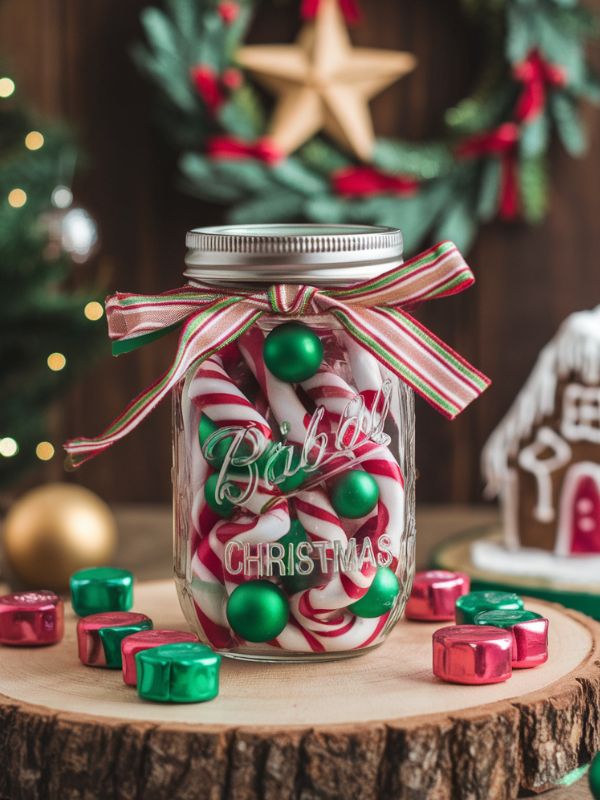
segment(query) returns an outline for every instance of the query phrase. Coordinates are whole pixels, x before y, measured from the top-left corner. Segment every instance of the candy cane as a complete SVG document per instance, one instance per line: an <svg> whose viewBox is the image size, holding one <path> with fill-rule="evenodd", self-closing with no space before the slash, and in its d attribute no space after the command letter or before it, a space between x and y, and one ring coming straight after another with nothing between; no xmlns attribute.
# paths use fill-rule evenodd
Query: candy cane
<svg viewBox="0 0 600 800"><path fill-rule="evenodd" d="M280 425L284 423L289 427L289 441L299 445L303 444L307 428L310 422L310 415L300 401L293 387L279 380L269 371L264 363L262 352L265 335L257 328L252 328L238 340L239 347L246 363L257 380L275 418Z"/></svg>
<svg viewBox="0 0 600 800"><path fill-rule="evenodd" d="M332 613L362 596L368 590L371 581L368 568L351 574L337 574L324 585L300 593L291 599L292 619L274 644L287 650L325 652L363 647L374 641L385 624L382 618L375 620L360 619L347 612ZM260 488L245 504L255 515L245 514L232 521L223 521L214 526L209 537L212 548L206 550L205 558L209 558L227 543L233 541L237 544L260 544L279 540L289 530L289 519L285 501L281 497L265 514L261 514L266 500L277 496L261 483ZM304 505L298 514L312 541L340 541L347 544L347 536L322 490L312 490L312 492L300 492L296 504L300 506L304 495ZM290 432L298 442L303 441L310 418L293 390L284 393L283 402L278 404L267 394L268 403L280 422L293 420ZM201 383L198 392L203 409L207 413L214 405L211 395L232 395L227 385L231 378L222 370L209 367L206 386ZM260 379L259 375L268 376L261 358L255 358L253 371L266 392L277 390L276 379ZM236 576L224 575L225 591L230 591L237 585ZM220 407L220 423L228 422L232 412L225 409L223 403ZM211 616L216 616L219 611L223 622L224 602L219 608L211 608ZM199 555L200 566L217 580ZM322 512L329 513L334 524L329 519L329 535L327 535L327 522ZM286 413L286 419L279 417L275 408L279 405L279 413ZM265 421L265 432L270 432Z"/></svg>
<svg viewBox="0 0 600 800"><path fill-rule="evenodd" d="M343 338L354 381L365 402L366 407L370 414L379 415L383 411L384 399L381 392L384 376L391 374L377 360L372 354L363 348L353 339L344 333ZM388 414L394 423L398 431L402 431L402 422L401 411L397 395L391 395Z"/></svg>
<svg viewBox="0 0 600 800"><path fill-rule="evenodd" d="M225 426L244 427L258 429L266 440L270 440L272 436L271 428L263 417L236 385L223 367L221 360L218 356L213 355L202 363L198 369L190 385L190 395L194 401L211 420L220 425Z"/></svg>
<svg viewBox="0 0 600 800"><path fill-rule="evenodd" d="M237 576L225 568L225 545L234 543L243 550L244 544L259 545L280 540L290 529L289 507L286 500L280 497L277 488L267 487L261 479L256 489L244 503L245 512L233 520L221 520L214 525L206 541L202 542L193 560L193 591L200 622L210 642L221 642L230 637L225 612L227 595L249 576L244 570ZM217 357L211 357L199 367L189 388L197 407L211 419L224 426L251 426L261 432L265 439L270 440L272 436L270 427L264 418L232 381ZM274 646L303 652L322 649L319 644L293 619L277 639ZM272 500L277 501L263 514L265 505ZM245 484L242 479L235 482L243 489ZM244 643L247 648L252 643ZM194 445L198 448L197 439Z"/></svg>
<svg viewBox="0 0 600 800"><path fill-rule="evenodd" d="M353 615L343 614L332 620L330 612L341 609L365 595L371 585L376 570L372 565L366 565L361 569L346 573L337 572L325 585L303 591L291 599L292 612L298 621L313 632L328 632L329 636L344 637L346 644L335 642L341 649L355 647L359 628L370 628L371 622L355 626ZM288 421L296 442L303 442L310 419L292 387L271 375L265 367L262 358L263 335L259 331L254 330L243 336L240 342L240 349L246 361L262 388L279 422ZM324 493L320 488L298 492L294 500L298 518L312 542L326 542L331 553L337 541L345 548L348 543L348 535ZM340 417L350 399L357 396L342 379L333 387L326 376L320 376L310 385L319 387L320 394L327 394L330 404L337 404ZM327 649L333 649L332 639L327 641Z"/></svg>
<svg viewBox="0 0 600 800"><path fill-rule="evenodd" d="M362 468L373 476L379 488L379 501L377 511L377 522L374 533L378 537L385 532L391 540L390 548L395 558L399 557L404 526L404 481L398 463L387 448L369 440L363 435L362 441L359 440L354 450L354 455ZM332 432L337 431L343 414L340 403L346 398L346 405L355 395L350 386L339 376L323 366L320 371L312 378L302 383L302 387L316 404L324 408L326 412L325 420L329 422ZM353 433L349 428L348 435Z"/></svg>

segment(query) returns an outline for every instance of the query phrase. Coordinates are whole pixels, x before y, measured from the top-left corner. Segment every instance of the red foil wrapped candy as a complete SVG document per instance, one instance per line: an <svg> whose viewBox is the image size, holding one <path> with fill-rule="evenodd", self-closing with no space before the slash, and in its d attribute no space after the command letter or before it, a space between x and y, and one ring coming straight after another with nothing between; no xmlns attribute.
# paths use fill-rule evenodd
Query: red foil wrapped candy
<svg viewBox="0 0 600 800"><path fill-rule="evenodd" d="M64 604L60 597L51 591L44 590L13 593L0 597L0 643L5 645L20 646L43 646L55 644L62 640L64 633Z"/></svg>
<svg viewBox="0 0 600 800"><path fill-rule="evenodd" d="M436 676L444 681L465 684L489 684L503 682L512 676L512 651L513 639L510 631L491 626L475 625L458 625L441 628L433 634L433 671Z"/></svg>

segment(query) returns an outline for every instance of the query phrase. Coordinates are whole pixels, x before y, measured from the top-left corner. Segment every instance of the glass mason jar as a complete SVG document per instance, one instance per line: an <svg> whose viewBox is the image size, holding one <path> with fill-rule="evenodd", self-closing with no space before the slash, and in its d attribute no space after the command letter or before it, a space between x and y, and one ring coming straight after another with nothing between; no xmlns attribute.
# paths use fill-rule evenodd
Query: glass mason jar
<svg viewBox="0 0 600 800"><path fill-rule="evenodd" d="M263 316L235 342L189 370L174 392L174 565L178 596L187 620L202 641L228 656L253 660L326 660L358 655L381 644L402 615L414 574L414 414L412 390L350 337L331 314L315 313ZM199 229L189 232L186 276L191 284L264 289L281 284L339 287L376 277L402 262L402 238L399 230L364 226L264 225Z"/></svg>

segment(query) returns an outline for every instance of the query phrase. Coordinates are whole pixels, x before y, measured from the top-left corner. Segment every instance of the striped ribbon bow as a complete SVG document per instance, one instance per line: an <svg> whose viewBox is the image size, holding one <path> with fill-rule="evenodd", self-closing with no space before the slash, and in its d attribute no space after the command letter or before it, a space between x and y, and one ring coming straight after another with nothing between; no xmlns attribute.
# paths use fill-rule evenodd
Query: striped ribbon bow
<svg viewBox="0 0 600 800"><path fill-rule="evenodd" d="M422 301L460 293L474 282L474 276L453 242L443 242L375 279L361 282L346 288L326 289L295 285L275 285L263 290L224 289L219 287L190 285L154 296L119 293L108 299L106 306L109 334L113 342L113 355L119 355L137 348L176 328L181 328L176 355L168 371L130 403L124 411L99 437L73 439L64 446L75 468L104 450L133 430L165 397L190 368L237 339L263 316L297 317L328 313L336 318L351 337L448 418L453 418L486 389L490 382L486 377L413 318L403 307Z"/></svg>

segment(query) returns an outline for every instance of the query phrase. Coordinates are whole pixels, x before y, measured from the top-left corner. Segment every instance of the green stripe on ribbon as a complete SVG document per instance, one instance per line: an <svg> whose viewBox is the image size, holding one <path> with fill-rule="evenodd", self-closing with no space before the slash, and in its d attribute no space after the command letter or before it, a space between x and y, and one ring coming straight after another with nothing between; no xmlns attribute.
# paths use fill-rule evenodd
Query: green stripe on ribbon
<svg viewBox="0 0 600 800"><path fill-rule="evenodd" d="M113 356L117 356L131 352L156 340L161 338L184 324L185 319L161 329L127 339L122 339L114 341L111 347Z"/></svg>
<svg viewBox="0 0 600 800"><path fill-rule="evenodd" d="M433 405L450 417L454 417L459 413L460 409L437 392L432 385L426 382L407 365L401 361L387 348L382 346L363 330L351 321L343 311L335 310L334 314L342 323L347 330L368 350L379 356L379 360L387 366Z"/></svg>

